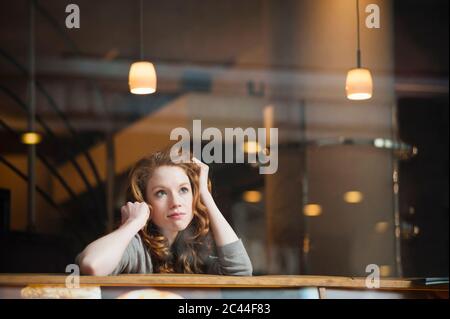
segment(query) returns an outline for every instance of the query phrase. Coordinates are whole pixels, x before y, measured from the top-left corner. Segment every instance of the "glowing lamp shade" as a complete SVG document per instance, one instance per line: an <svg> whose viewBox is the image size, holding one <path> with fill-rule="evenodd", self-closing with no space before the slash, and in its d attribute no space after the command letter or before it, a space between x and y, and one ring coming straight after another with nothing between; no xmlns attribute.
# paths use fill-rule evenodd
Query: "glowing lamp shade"
<svg viewBox="0 0 450 319"><path fill-rule="evenodd" d="M349 70L347 75L346 84L346 90L347 98L351 100L363 100L370 99L372 96L373 87L373 83L371 74L369 70L364 68L357 68Z"/></svg>
<svg viewBox="0 0 450 319"><path fill-rule="evenodd" d="M129 80L130 92L134 94L150 94L156 91L157 78L155 69L152 63L144 61L140 61L132 64L130 68L129 76Z"/></svg>

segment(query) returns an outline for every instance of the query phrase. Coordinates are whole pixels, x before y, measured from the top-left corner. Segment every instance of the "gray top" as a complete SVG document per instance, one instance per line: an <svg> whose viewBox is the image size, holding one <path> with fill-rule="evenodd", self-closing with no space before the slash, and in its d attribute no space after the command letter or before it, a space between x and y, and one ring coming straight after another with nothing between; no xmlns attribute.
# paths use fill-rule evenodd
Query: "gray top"
<svg viewBox="0 0 450 319"><path fill-rule="evenodd" d="M248 276L252 276L252 264L241 240L240 239L221 247L217 247L217 256L209 256L209 263L207 260L208 269L207 274L227 275ZM127 274L133 273L142 274L154 273L150 255L139 234L136 234L130 242L125 251L119 263L110 275Z"/></svg>

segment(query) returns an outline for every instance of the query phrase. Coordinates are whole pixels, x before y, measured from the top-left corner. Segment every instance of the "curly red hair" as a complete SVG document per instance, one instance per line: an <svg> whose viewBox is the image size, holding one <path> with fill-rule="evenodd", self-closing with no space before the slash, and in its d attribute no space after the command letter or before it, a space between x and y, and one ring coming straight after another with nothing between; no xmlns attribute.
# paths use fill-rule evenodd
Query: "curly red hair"
<svg viewBox="0 0 450 319"><path fill-rule="evenodd" d="M191 222L185 230L179 232L171 247L166 237L164 237L156 225L150 220L144 228L139 233L152 256L153 272L166 273L174 272L179 273L206 273L206 265L205 260L211 252L212 248L210 232L210 224L207 209L201 200L199 190L199 179L200 169L198 165L194 163L174 163L170 157L170 148L164 150L145 157L138 161L131 170L129 175L128 198L129 201L145 202L149 203L145 198L147 184L153 173L158 167L165 166L175 166L180 167L184 170L190 181L193 197L192 209L193 213L193 218ZM211 184L208 180L208 187L211 192Z"/></svg>

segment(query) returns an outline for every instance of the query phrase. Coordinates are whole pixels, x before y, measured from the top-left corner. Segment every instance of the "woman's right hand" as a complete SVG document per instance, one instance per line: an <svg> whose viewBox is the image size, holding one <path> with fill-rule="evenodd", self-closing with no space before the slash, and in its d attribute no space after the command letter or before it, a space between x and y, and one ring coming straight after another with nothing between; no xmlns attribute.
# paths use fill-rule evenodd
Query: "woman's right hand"
<svg viewBox="0 0 450 319"><path fill-rule="evenodd" d="M122 225L128 222L134 221L138 222L142 229L146 225L147 221L151 218L150 213L150 208L146 202L127 202L127 204L121 207L121 223Z"/></svg>

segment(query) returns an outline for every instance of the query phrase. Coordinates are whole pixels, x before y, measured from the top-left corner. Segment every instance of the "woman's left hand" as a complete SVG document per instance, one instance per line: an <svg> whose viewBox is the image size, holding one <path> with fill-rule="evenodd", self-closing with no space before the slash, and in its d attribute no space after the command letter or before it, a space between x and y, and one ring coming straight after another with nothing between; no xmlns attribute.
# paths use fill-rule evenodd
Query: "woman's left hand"
<svg viewBox="0 0 450 319"><path fill-rule="evenodd" d="M201 194L205 194L209 193L208 186L208 181L209 167L207 164L203 163L199 160L193 156L192 161L200 167L199 187L200 191Z"/></svg>

